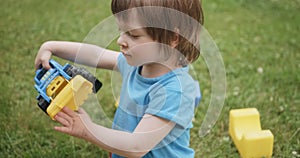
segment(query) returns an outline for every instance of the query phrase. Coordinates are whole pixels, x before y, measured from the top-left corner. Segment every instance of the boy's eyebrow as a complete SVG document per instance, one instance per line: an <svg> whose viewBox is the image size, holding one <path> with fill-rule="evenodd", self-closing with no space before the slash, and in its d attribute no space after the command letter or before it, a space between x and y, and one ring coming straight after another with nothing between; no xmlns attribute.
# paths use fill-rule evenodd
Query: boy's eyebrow
<svg viewBox="0 0 300 158"><path fill-rule="evenodd" d="M138 29L131 26L124 24L126 25L123 25L119 26L119 29L125 31L130 31L136 29Z"/></svg>

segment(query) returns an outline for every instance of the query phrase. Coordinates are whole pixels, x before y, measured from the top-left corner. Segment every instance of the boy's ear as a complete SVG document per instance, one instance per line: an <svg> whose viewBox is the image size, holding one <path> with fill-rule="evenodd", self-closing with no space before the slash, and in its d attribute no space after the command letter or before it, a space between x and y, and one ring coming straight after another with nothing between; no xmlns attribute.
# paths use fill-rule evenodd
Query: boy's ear
<svg viewBox="0 0 300 158"><path fill-rule="evenodd" d="M177 28L175 28L173 33L174 33L171 40L170 45L173 49L174 48L179 44L179 36L180 38L179 33L179 29Z"/></svg>

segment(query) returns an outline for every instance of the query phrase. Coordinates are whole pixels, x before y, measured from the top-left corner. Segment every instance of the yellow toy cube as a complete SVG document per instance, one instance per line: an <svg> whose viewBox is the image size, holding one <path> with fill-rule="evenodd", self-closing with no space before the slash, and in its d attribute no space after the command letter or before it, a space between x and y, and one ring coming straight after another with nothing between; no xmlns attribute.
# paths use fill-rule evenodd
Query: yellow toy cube
<svg viewBox="0 0 300 158"><path fill-rule="evenodd" d="M244 109L236 109L230 111L229 124L229 133L240 154L244 158L251 158L270 157L272 156L273 144L274 139L273 135L270 130L261 130L260 118L259 113L256 108L248 108Z"/></svg>

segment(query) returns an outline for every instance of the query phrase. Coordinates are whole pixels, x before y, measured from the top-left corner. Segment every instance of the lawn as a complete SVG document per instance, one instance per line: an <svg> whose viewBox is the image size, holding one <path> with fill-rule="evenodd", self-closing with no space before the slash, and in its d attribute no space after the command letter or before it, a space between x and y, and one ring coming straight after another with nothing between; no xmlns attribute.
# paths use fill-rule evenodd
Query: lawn
<svg viewBox="0 0 300 158"><path fill-rule="evenodd" d="M194 127L191 134L191 146L196 150L196 157L240 157L228 133L228 119L230 109L254 107L260 112L262 128L271 130L275 139L273 153L273 157L289 157L295 158L300 157L300 47L300 16L300 0L283 1L277 0L215 0L202 2L205 15L205 27L217 45L221 53L226 72L226 97L222 111L217 121L207 135L200 137L198 132L207 111L211 95L211 80L208 68L203 56L193 65L201 86L203 98L195 116ZM0 8L0 72L1 76L0 97L0 157L108 157L107 152L81 140L55 132L52 127L57 123L52 121L37 107L35 98L37 94L33 88L34 66L34 59L39 47L44 41L51 40L84 41L88 33L100 22L111 15L109 0L71 1L6 0L2 2ZM97 70L97 75L104 84L98 95L99 101L105 113L105 118L112 119L115 109L111 81L111 73L107 71ZM118 49L116 45L112 43L109 48ZM60 59L61 64L66 62Z"/></svg>

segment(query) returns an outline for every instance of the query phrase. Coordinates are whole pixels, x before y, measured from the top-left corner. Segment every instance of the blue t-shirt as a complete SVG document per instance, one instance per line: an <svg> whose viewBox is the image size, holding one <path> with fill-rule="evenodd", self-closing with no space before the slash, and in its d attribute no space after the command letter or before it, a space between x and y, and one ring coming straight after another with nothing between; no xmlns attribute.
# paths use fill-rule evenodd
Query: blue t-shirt
<svg viewBox="0 0 300 158"><path fill-rule="evenodd" d="M192 77L188 73L188 67L180 68L174 70L157 78L145 78L139 74L142 67L135 67L128 65L125 58L121 53L118 58L118 68L122 76L122 87L120 97L119 105L115 114L112 128L118 130L130 132L133 132L145 113L157 116L176 123L175 127L171 131L164 139L143 157L146 158L155 157L159 158L163 157L178 158L194 158L194 149L189 148L190 134L190 128L192 128L192 121L194 114L196 91ZM113 158L118 158L123 157L113 154L112 155Z"/></svg>

